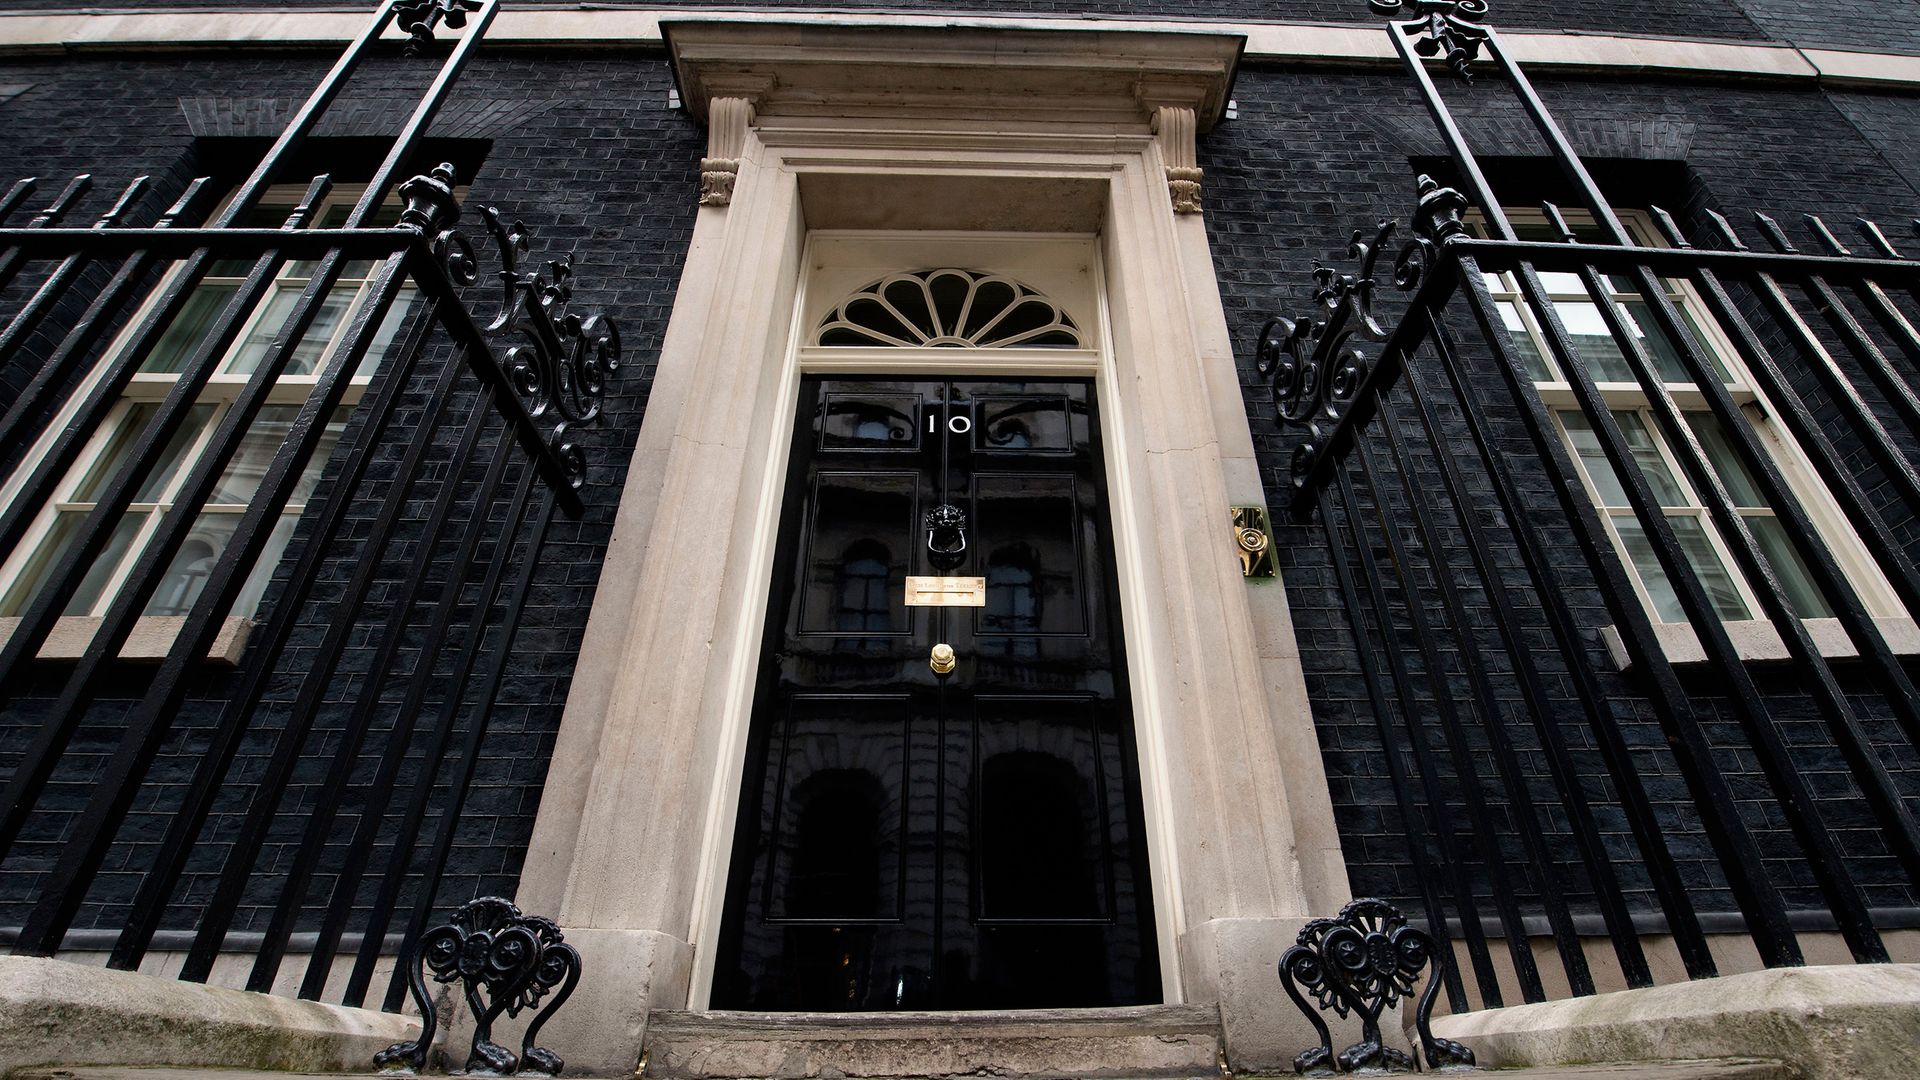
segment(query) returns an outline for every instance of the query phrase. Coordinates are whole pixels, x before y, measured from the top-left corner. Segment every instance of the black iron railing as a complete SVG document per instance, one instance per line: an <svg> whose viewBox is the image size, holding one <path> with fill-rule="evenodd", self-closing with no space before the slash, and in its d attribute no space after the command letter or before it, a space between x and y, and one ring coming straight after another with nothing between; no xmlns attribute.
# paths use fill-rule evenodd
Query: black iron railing
<svg viewBox="0 0 1920 1080"><path fill-rule="evenodd" d="M208 224L194 227L218 194L198 179L149 227L123 227L143 178L89 229L59 227L87 185L83 176L23 228L0 228L0 288L24 297L0 334L0 368L32 374L0 422L0 448L14 481L0 516L0 552L39 544L39 575L0 651L0 698L33 729L0 793L0 857L22 866L21 841L57 773L91 767L90 795L70 815L12 946L16 953L54 955L97 888L157 754L190 712L197 716L191 777L166 791L163 834L136 845L138 882L108 964L136 969L164 927L192 926L181 978L205 982L225 949L252 953L248 988L270 990L296 936L307 961L300 996L322 997L345 944L355 951L339 1000L362 1004L393 932L417 938L436 910L469 899L439 889L555 510L577 516L586 461L574 433L597 416L604 377L616 366L620 342L611 322L572 314L569 260L527 268L530 232L481 207L498 282L473 295L498 298L497 310L477 317L461 294L481 277L481 254L453 228L460 215L451 165L407 179L429 127L498 11L498 0L387 0ZM338 227L316 227L330 178L314 178L278 228L247 227L337 96L393 27L409 35L408 53L436 51L435 31L465 28ZM221 546L172 579L183 599L157 668L133 669L121 658L131 637L153 631L151 603L191 541L208 500L231 495L242 444L266 429L278 434ZM39 661L115 538L123 517L164 473L178 477L71 669ZM262 557L285 546L236 668L211 674L206 661ZM322 362L308 356L344 273L365 277L360 299ZM93 469L86 504L58 543L42 540L50 504L78 470ZM172 379L159 399L124 412L125 392L165 349ZM220 379L223 407L192 455L175 447ZM217 801L238 791L248 798L237 829L208 833ZM103 424L144 415L116 456L98 451ZM299 294L264 324L263 303L290 272ZM285 412L289 385L298 387L298 410L282 428L260 428L269 401ZM270 910L263 927L229 934L247 905ZM226 298L198 320L210 274L225 282ZM289 502L311 488L290 543L283 539ZM105 725L112 748L76 744L78 733ZM26 204L29 181L0 199L0 215ZM294 795L315 763L324 771L303 806ZM384 1007L400 1007L407 977L394 973ZM229 361L240 341L255 349L248 368ZM199 892L181 892L191 864ZM297 820L297 839L271 835Z"/></svg>
<svg viewBox="0 0 1920 1080"><path fill-rule="evenodd" d="M1610 202L1475 2L1369 0L1377 12L1417 14L1390 33L1451 155L1449 185L1421 176L1413 232L1394 265L1392 300L1380 265L1395 226L1355 235L1356 273L1317 268L1314 312L1262 328L1256 358L1292 444L1293 543L1322 543L1353 638L1365 701L1315 705L1370 713L1408 845L1412 902L1473 975L1479 1006L1503 1004L1503 974L1532 1002L1555 984L1585 995L1598 985L1585 939L1612 953L1626 987L1651 985L1650 938L1667 937L1690 978L1718 973L1711 934L1743 933L1766 966L1803 964L1805 931L1836 933L1856 962L1888 960L1883 930L1906 923L1919 882L1920 700L1909 663L1911 615L1920 612L1912 525L1920 503L1914 456L1920 435L1920 271L1875 224L1859 222L1867 253L1852 252L1820 218L1805 220L1822 253L1799 252L1773 218L1757 218L1771 251L1752 251L1723 216L1704 209L1686 227L1650 206L1644 235ZM1579 202L1578 214L1495 188L1442 98L1423 56L1467 76L1484 50L1499 75L1474 91L1514 93ZM1546 933L1556 943L1561 978L1544 978L1528 939ZM1446 973L1454 1010L1471 1005L1457 968Z"/></svg>

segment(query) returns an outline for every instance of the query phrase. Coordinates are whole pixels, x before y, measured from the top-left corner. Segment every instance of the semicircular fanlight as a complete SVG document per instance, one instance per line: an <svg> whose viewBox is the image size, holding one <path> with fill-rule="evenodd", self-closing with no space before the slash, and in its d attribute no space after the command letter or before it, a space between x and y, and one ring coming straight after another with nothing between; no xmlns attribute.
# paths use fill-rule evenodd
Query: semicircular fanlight
<svg viewBox="0 0 1920 1080"><path fill-rule="evenodd" d="M958 268L937 268L892 274L857 290L829 311L816 331L814 344L825 346L997 348L1013 347L1086 348L1083 336L1075 321L1048 297L1018 281L1003 276Z"/></svg>

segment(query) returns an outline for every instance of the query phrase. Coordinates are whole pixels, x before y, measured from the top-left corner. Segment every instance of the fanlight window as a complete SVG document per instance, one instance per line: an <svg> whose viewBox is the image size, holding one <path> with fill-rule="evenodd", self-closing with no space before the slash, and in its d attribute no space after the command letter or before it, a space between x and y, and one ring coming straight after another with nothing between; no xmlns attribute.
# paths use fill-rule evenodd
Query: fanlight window
<svg viewBox="0 0 1920 1080"><path fill-rule="evenodd" d="M817 330L815 344L825 346L998 348L1013 347L1086 348L1084 337L1072 318L1050 299L1020 282L993 274L955 268L940 268L894 274L861 288L829 312Z"/></svg>

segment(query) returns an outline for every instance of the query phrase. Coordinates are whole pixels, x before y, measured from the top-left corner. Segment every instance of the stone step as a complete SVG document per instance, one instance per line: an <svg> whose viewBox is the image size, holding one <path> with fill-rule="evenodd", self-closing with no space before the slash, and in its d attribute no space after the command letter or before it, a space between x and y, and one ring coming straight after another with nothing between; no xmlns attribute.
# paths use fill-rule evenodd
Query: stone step
<svg viewBox="0 0 1920 1080"><path fill-rule="evenodd" d="M1464 1080L1483 1075L1489 1080L1798 1080L1799 1074L1780 1062L1752 1059L1708 1060L1577 1065L1448 1074ZM368 1074L314 1074L247 1070L76 1066L63 1068L35 1068L14 1072L9 1080L203 1080L366 1080ZM1267 1078L1243 1076L1238 1080L1263 1080Z"/></svg>
<svg viewBox="0 0 1920 1080"><path fill-rule="evenodd" d="M846 1014L653 1011L648 1019L646 1076L671 1080L734 1080L738 1078L777 1078L781 1080L873 1080L975 1076L1057 1078L1061 1080L1116 1078L1218 1077L1221 1028L1214 1006L1167 1005L1096 1009L971 1012L919 1012Z"/></svg>

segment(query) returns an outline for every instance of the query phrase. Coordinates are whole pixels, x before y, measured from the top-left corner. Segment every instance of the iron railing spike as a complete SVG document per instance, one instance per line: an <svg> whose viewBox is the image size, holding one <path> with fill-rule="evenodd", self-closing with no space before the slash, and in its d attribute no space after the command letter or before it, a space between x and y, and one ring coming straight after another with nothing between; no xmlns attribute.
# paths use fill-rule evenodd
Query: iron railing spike
<svg viewBox="0 0 1920 1080"><path fill-rule="evenodd" d="M1670 213L1658 205L1649 205L1649 212L1668 243L1673 247L1683 249L1693 248L1692 244Z"/></svg>
<svg viewBox="0 0 1920 1080"><path fill-rule="evenodd" d="M284 228L303 228L315 213L319 204L331 190L332 182L330 174L319 174L314 177L303 194L299 203L293 210L287 219Z"/></svg>
<svg viewBox="0 0 1920 1080"><path fill-rule="evenodd" d="M1895 259L1904 259L1905 257L1892 243L1877 223L1864 217L1857 217L1856 225L1878 252L1885 257Z"/></svg>
<svg viewBox="0 0 1920 1080"><path fill-rule="evenodd" d="M1578 243L1571 226L1559 206L1551 201L1543 201L1541 205L1551 224L1564 242L1571 243Z"/></svg>
<svg viewBox="0 0 1920 1080"><path fill-rule="evenodd" d="M211 178L203 176L193 179L175 202L154 223L154 228L170 228L193 209L207 191Z"/></svg>
<svg viewBox="0 0 1920 1080"><path fill-rule="evenodd" d="M38 228L50 227L60 221L72 207L92 186L92 178L90 174L78 174L73 178L53 201L32 222L29 227Z"/></svg>
<svg viewBox="0 0 1920 1080"><path fill-rule="evenodd" d="M1763 233L1776 249L1782 253L1797 254L1798 250L1787 235L1784 229L1775 218L1763 212L1755 211L1755 218Z"/></svg>
<svg viewBox="0 0 1920 1080"><path fill-rule="evenodd" d="M0 197L0 220L3 220L21 205L31 194L37 185L37 177L25 177L16 180L4 197Z"/></svg>
<svg viewBox="0 0 1920 1080"><path fill-rule="evenodd" d="M108 211L101 216L93 227L97 229L105 229L117 224L133 203L145 190L150 182L150 177L143 175L133 179Z"/></svg>
<svg viewBox="0 0 1920 1080"><path fill-rule="evenodd" d="M1731 249L1737 251L1748 251L1749 249L1732 224L1724 215L1717 211L1708 208L1705 213L1721 235L1723 240L1730 245Z"/></svg>
<svg viewBox="0 0 1920 1080"><path fill-rule="evenodd" d="M1818 239L1835 254L1844 256L1853 254L1850 250L1818 215L1808 213L1802 217Z"/></svg>

